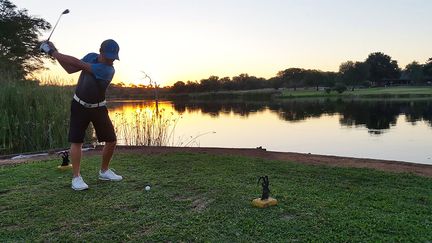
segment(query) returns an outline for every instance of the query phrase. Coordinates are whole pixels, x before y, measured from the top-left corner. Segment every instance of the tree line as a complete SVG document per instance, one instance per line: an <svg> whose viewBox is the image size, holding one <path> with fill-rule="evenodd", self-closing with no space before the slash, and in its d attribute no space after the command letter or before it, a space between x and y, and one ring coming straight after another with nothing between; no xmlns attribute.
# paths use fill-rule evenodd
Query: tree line
<svg viewBox="0 0 432 243"><path fill-rule="evenodd" d="M370 53L366 60L361 62L347 61L340 64L338 72L323 71L314 69L290 68L280 71L275 76L268 79L251 76L247 74L241 74L232 78L228 77L219 78L218 76L214 76L196 81L177 81L171 87L171 91L176 93L203 92L229 90L245 90L269 88L279 89L280 88L290 88L295 89L301 87L311 87L318 90L321 87L337 88L341 86L345 88L349 86L352 90L356 87L380 86L390 84L407 84L424 85L429 84L432 80L432 58L430 58L423 64L414 61L402 69L398 66L398 62L382 52Z"/></svg>

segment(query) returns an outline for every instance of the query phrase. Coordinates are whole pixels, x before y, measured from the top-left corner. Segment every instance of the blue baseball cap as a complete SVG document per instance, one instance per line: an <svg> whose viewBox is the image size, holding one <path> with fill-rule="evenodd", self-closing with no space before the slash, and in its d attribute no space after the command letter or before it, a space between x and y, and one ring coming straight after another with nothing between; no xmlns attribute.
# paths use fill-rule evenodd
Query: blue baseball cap
<svg viewBox="0 0 432 243"><path fill-rule="evenodd" d="M102 53L104 54L104 56L110 59L113 59L120 60L119 57L118 52L119 54L119 46L117 42L111 39L106 39L108 40L103 41L100 48Z"/></svg>

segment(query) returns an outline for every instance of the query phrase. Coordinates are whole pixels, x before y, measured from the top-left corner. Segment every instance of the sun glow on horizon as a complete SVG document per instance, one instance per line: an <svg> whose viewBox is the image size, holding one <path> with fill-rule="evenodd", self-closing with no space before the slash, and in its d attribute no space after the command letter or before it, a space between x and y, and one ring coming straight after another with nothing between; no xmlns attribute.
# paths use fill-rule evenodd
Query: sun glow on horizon
<svg viewBox="0 0 432 243"><path fill-rule="evenodd" d="M144 1L128 0L127 5L115 1L104 3L104 11L98 11L101 1L86 1L72 1L67 3L71 13L62 19L51 40L62 53L79 58L90 52L98 52L101 41L111 38L120 44L120 61L114 63L116 72L113 82L137 85L148 85L148 81L143 78L142 71L148 73L156 83L162 86L171 85L178 81L198 81L213 75L220 77L231 77L246 73L250 75L267 79L275 76L277 72L293 67L326 71L338 71L340 64L347 61L364 61L371 52L382 52L398 62L401 68L414 61L425 63L432 55L430 44L432 40L432 33L428 31L432 16L429 11L432 7L432 1L418 0L406 1L374 0L354 1L331 0L325 1L282 1L278 0L258 1L232 0L204 1ZM57 21L58 15L64 8L64 1L45 0L43 5L37 1L23 0L13 0L18 7L28 9L30 15L41 17L53 24ZM55 76L66 77L67 73L53 70L46 72ZM46 31L40 39L46 39L51 31ZM106 18L106 16L116 16L116 18Z"/></svg>

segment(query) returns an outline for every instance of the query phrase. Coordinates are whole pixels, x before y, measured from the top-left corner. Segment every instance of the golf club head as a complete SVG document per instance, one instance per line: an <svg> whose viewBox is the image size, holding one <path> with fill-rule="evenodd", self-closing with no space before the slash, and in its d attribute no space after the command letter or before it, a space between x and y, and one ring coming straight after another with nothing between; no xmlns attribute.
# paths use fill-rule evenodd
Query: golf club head
<svg viewBox="0 0 432 243"><path fill-rule="evenodd" d="M57 20L57 21L53 29L52 30L52 31L47 40L48 41L49 41L59 21L62 15L67 14L70 12L69 9L67 9L62 12Z"/></svg>

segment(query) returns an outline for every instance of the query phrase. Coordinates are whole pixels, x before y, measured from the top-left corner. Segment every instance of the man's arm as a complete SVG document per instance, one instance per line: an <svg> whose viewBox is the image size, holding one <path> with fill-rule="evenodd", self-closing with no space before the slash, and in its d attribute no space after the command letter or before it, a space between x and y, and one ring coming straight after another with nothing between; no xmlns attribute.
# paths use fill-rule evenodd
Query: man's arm
<svg viewBox="0 0 432 243"><path fill-rule="evenodd" d="M91 64L82 61L72 56L67 55L59 53L58 51L53 51L52 55L68 73L73 73L81 70L86 71L90 73L92 73L91 66Z"/></svg>
<svg viewBox="0 0 432 243"><path fill-rule="evenodd" d="M63 68L66 72L70 74L73 73L80 71L80 69L69 64L63 62L57 59L57 60L59 63Z"/></svg>
<svg viewBox="0 0 432 243"><path fill-rule="evenodd" d="M61 60L58 60L58 61L62 67L63 67L65 71L67 71L69 74L77 72L81 70L80 68L73 66L68 63L65 62ZM58 52L57 48L55 47L54 43L48 41L48 42L45 43L48 44L49 47L48 54L51 53L51 56L54 52ZM42 45L41 46L42 48Z"/></svg>

